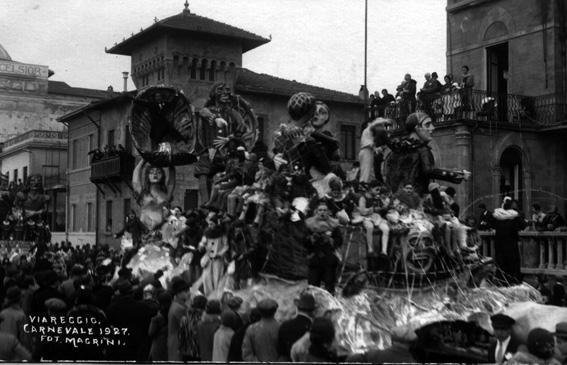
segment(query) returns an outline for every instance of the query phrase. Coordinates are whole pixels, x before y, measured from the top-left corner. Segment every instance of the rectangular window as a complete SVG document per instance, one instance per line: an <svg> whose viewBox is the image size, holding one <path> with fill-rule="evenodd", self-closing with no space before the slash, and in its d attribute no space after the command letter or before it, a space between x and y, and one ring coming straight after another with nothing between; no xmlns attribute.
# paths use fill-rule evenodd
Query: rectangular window
<svg viewBox="0 0 567 365"><path fill-rule="evenodd" d="M108 200L107 202L106 200L106 220L105 231L108 232L112 232L113 226L112 216L113 214L113 202L112 200Z"/></svg>
<svg viewBox="0 0 567 365"><path fill-rule="evenodd" d="M258 125L258 136L257 140L260 141L264 142L264 132L267 121L267 116L265 115L260 115L257 117Z"/></svg>
<svg viewBox="0 0 567 365"><path fill-rule="evenodd" d="M87 232L91 232L94 231L94 206L92 202L88 202L87 205Z"/></svg>
<svg viewBox="0 0 567 365"><path fill-rule="evenodd" d="M130 213L131 209L131 202L130 198L125 198L123 202L123 217L125 217Z"/></svg>
<svg viewBox="0 0 567 365"><path fill-rule="evenodd" d="M199 205L198 196L199 196L198 192L200 192L196 189L187 189L185 190L184 203L184 210L196 209Z"/></svg>
<svg viewBox="0 0 567 365"><path fill-rule="evenodd" d="M80 154L79 148L80 144L78 139L74 139L72 143L72 169L77 169L79 166L79 152Z"/></svg>
<svg viewBox="0 0 567 365"><path fill-rule="evenodd" d="M78 229L78 223L77 210L77 206L76 204L72 204L71 207L71 214L70 216L71 220L70 224L71 228L71 231L76 232Z"/></svg>
<svg viewBox="0 0 567 365"><path fill-rule="evenodd" d="M108 130L107 135L107 145L110 146L115 145L115 131L113 128L112 130Z"/></svg>
<svg viewBox="0 0 567 365"><path fill-rule="evenodd" d="M23 168L23 181L25 185L27 183L28 173L28 168L29 167L25 166Z"/></svg>
<svg viewBox="0 0 567 365"><path fill-rule="evenodd" d="M13 172L14 178L14 182L17 183L18 183L18 169L14 169Z"/></svg>
<svg viewBox="0 0 567 365"><path fill-rule="evenodd" d="M124 128L125 144L125 148L128 153L130 153L132 149L132 138L127 126L126 124Z"/></svg>
<svg viewBox="0 0 567 365"><path fill-rule="evenodd" d="M340 130L341 136L341 140L340 140L342 147L344 155L344 160L355 160L357 156L356 155L356 126L352 125L342 125Z"/></svg>

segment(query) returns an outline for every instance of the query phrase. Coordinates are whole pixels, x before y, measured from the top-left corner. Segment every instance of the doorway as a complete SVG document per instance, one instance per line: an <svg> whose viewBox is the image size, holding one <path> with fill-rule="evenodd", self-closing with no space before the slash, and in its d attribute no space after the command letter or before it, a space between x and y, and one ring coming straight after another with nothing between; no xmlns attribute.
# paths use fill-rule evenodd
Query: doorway
<svg viewBox="0 0 567 365"><path fill-rule="evenodd" d="M499 120L503 121L507 121L507 105L509 60L508 53L509 51L507 42L486 48L487 62L487 96L494 98L497 104L497 115Z"/></svg>
<svg viewBox="0 0 567 365"><path fill-rule="evenodd" d="M519 208L522 209L523 184L522 161L522 154L519 148L515 147L508 147L502 154L500 161L500 167L502 172L500 180L500 189L501 197L509 196L518 202Z"/></svg>

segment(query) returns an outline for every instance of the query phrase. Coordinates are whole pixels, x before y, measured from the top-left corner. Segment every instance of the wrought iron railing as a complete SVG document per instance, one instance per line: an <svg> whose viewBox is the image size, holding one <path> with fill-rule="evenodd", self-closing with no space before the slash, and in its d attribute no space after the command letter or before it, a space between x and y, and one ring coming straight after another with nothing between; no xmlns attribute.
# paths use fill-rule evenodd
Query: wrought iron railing
<svg viewBox="0 0 567 365"><path fill-rule="evenodd" d="M91 173L90 180L95 183L104 181L125 179L131 177L134 167L135 160L133 156L126 152L120 152L113 156L106 157L102 159L91 162Z"/></svg>
<svg viewBox="0 0 567 365"><path fill-rule="evenodd" d="M557 94L552 94L535 97L511 94L497 94L479 90L461 89L446 93L442 93L418 97L416 101L412 103L402 100L398 100L386 106L382 106L370 112L375 116L381 115L394 121L393 130L403 128L406 117L413 111L420 111L425 112L431 116L436 124L462 119L471 120L493 122L519 126L538 127L545 127L563 124L567 122L567 95Z"/></svg>

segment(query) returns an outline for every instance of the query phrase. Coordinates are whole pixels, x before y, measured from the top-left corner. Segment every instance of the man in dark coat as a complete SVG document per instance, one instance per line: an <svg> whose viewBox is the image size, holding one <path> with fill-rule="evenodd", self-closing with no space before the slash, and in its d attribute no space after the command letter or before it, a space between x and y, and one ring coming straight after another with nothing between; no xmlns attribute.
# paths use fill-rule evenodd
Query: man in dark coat
<svg viewBox="0 0 567 365"><path fill-rule="evenodd" d="M120 347L112 347L109 360L124 360L147 361L150 347L150 341L147 335L151 319L156 313L155 309L142 302L135 299L134 297L132 284L127 281L122 281L118 288L120 294L111 304L107 310L107 314L110 324L120 329L125 328L128 330L128 334L123 338L125 345Z"/></svg>
<svg viewBox="0 0 567 365"><path fill-rule="evenodd" d="M313 320L313 312L315 309L315 300L312 294L306 293L302 293L300 297L296 302L298 312L295 318L283 322L279 329L278 340L278 350L281 361L287 362L291 361L290 353L292 345L307 332L309 331Z"/></svg>
<svg viewBox="0 0 567 365"><path fill-rule="evenodd" d="M488 362L500 364L507 360L507 353L512 355L517 351L519 344L512 336L512 328L515 322L513 318L503 314L496 314L491 317L492 325L494 329L494 333L496 340L490 347L488 353Z"/></svg>
<svg viewBox="0 0 567 365"><path fill-rule="evenodd" d="M502 208L495 209L489 221L491 228L495 229L495 259L497 266L501 269L504 274L503 281L508 282L513 285L522 282L520 254L518 243L519 239L519 231L525 228L527 224L525 220L516 210L512 209L512 199L505 196Z"/></svg>
<svg viewBox="0 0 567 365"><path fill-rule="evenodd" d="M433 154L429 145L432 139L432 133L435 129L431 119L427 114L421 112L417 112L408 116L405 124L405 128L408 135L402 138L389 140L388 145L392 151L389 155L386 162L386 182L394 193L398 192L398 189L408 184L414 185L415 192L422 196L427 194L429 184L432 179L452 182L457 184L466 179L470 176L470 172L464 171L455 171L444 169L436 168Z"/></svg>

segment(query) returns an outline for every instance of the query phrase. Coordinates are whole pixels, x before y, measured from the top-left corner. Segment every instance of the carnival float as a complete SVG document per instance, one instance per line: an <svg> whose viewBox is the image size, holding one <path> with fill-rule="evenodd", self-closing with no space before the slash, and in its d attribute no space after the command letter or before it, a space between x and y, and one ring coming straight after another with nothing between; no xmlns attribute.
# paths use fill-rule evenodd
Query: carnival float
<svg viewBox="0 0 567 365"><path fill-rule="evenodd" d="M312 292L318 304L316 314L331 316L337 328L336 344L345 354L361 352L374 348L388 348L394 340L408 343L427 339L436 332L441 351L472 361L486 358L490 328L489 315L515 308L517 319L541 304L538 291L525 283L513 285L497 279L498 269L490 258L480 256L473 230L451 215L436 181L460 182L470 176L468 172L436 168L428 144L433 126L426 114L416 113L407 118L405 133L388 130L388 120L371 121L366 128L375 146L386 152L382 170L383 181L351 185L342 171L339 142L326 128L331 112L327 105L309 93L296 93L288 101L289 121L280 125L269 144L273 149L270 155L258 136L256 116L250 104L221 83L214 86L204 107L197 112L181 91L171 87L150 87L140 91L132 103L128 128L141 159L134 172L132 183L140 210L140 220L146 229L139 245L124 243L124 250L134 250L127 264L137 276L145 276L162 269L164 285L171 277L184 274L199 251L202 273L193 285L193 290L218 299L230 294L243 297L246 306L252 307L263 298L270 297L280 303L276 318L283 320L295 315L294 299L303 291ZM327 290L307 284L309 252L304 239L311 233L305 223L314 208L313 200L326 200L336 209L334 216L345 240L337 255L337 291L333 296ZM193 164L205 210L207 226L201 237L193 237L194 244L185 247L178 239L181 227L171 205L175 184L175 167ZM259 169L250 185L235 182L230 175L243 158L253 154L259 159ZM352 202L352 192L367 197L369 212L363 212L358 201ZM416 138L416 125L421 129Z"/></svg>

